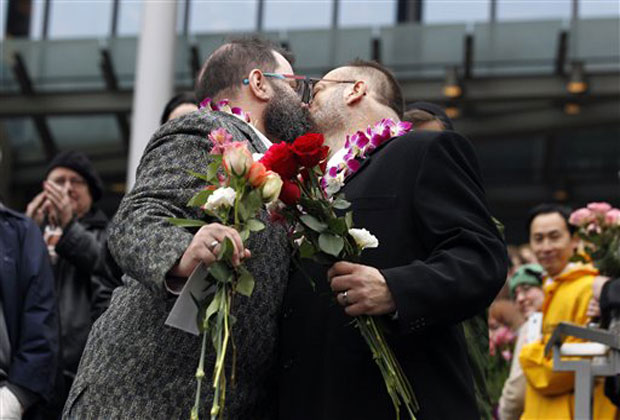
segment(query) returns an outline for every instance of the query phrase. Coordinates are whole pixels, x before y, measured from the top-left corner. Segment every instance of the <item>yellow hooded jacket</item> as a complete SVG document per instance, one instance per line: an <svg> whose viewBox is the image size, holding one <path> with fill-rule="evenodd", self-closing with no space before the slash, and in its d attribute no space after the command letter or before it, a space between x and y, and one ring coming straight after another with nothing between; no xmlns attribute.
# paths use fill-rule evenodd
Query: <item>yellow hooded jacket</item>
<svg viewBox="0 0 620 420"><path fill-rule="evenodd" d="M525 404L525 411L520 419L524 420L563 419L572 419L574 415L574 372L553 372L552 354L545 358L544 348L557 324L564 321L584 325L589 321L585 314L592 295L592 283L598 272L592 265L570 264L561 274L546 283L544 287L545 295L542 310L543 314L542 341L534 342L524 346L519 357L527 382ZM616 415L616 407L604 396L603 379L597 379L595 384L593 406L593 419L614 419ZM579 342L584 341L569 336L564 342Z"/></svg>

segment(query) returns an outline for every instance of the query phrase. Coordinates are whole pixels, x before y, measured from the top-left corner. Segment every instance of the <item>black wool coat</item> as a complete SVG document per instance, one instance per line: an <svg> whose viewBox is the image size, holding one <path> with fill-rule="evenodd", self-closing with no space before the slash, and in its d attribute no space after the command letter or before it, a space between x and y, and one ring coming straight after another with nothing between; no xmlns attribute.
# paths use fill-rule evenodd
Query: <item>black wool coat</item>
<svg viewBox="0 0 620 420"><path fill-rule="evenodd" d="M454 132L422 132L391 139L375 150L356 173L349 177L343 190L353 209L355 226L367 229L379 238L379 248L364 250L361 263L381 269L398 309L396 319L382 317L388 340L412 385L421 408L417 416L418 420L479 419L464 336L460 322L481 312L488 306L504 283L508 263L504 241L493 223L486 200L476 155L468 140ZM304 270L314 279L316 290L312 289L306 276L299 271L292 275L285 296L280 324L279 389L279 419L395 419L395 413L379 371L364 341L341 306L337 304L326 280L326 268L312 263L304 263Z"/></svg>

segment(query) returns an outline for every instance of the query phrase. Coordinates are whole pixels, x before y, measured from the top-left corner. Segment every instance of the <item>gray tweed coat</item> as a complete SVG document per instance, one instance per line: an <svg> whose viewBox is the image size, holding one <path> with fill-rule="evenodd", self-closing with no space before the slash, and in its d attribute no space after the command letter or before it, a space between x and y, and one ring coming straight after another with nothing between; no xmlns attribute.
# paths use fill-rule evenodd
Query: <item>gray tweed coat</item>
<svg viewBox="0 0 620 420"><path fill-rule="evenodd" d="M164 288L165 275L180 257L191 241L193 234L166 221L168 217L196 218L200 215L185 206L189 199L204 183L189 174L184 169L204 172L209 161L210 141L206 138L211 130L223 127L237 140L247 139L255 145L259 140L249 126L233 116L217 112L208 113L199 111L164 124L153 136L146 148L137 171L137 183L123 200L110 228L109 244L111 252L125 273L123 286L116 289L109 308L94 325L89 337L76 378L65 406L64 418L95 419L163 419L188 418L195 394L195 375L200 349L199 337L163 325L175 299ZM229 384L227 390L226 418L231 419L259 419L274 418L275 399L274 370L277 330L277 317L288 275L290 252L284 229L280 226L267 223L267 228L251 237L246 244L254 256L246 263L256 279L256 286L252 297L235 296L232 313L238 318L233 331L237 354L235 385ZM203 389L201 419L207 414L212 402L212 392L207 379ZM210 377L214 360L213 353L207 356L205 380Z"/></svg>

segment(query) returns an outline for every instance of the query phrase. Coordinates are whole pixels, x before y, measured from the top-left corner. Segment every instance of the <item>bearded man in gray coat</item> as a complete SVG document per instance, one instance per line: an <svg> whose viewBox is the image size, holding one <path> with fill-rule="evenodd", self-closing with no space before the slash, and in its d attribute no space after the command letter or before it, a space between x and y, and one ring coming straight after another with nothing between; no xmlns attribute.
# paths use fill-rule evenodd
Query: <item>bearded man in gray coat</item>
<svg viewBox="0 0 620 420"><path fill-rule="evenodd" d="M236 366L235 383L227 386L226 418L273 418L275 413L274 372L277 318L288 275L290 251L284 228L269 222L265 213L261 216L267 227L249 238L244 250L238 232L213 222L193 233L168 223L168 217L199 218L201 213L185 206L188 201L205 183L185 171L204 172L209 162L208 153L212 145L207 135L215 129L224 128L238 141L248 140L255 152L263 152L274 141L290 141L309 129L307 108L303 107L291 79L277 77L273 74L292 74L291 58L279 48L259 39L252 38L228 42L219 48L208 58L199 75L197 90L197 98L229 99L231 107L238 107L251 115L253 126L237 116L222 112L201 110L168 122L155 133L146 148L137 171L136 184L123 200L110 228L109 245L112 254L125 274L124 285L115 291L109 308L93 327L63 415L67 418L134 418L165 419L188 417L194 401L195 375L200 349L200 338L163 325L184 282L199 263L209 265L214 261L219 242L228 236L235 245L234 260L243 260L257 281L251 298L235 297L232 313L237 319L235 326ZM200 417L205 416L213 398L211 386L203 386ZM208 352L205 364L206 378L210 377L214 363L214 352Z"/></svg>

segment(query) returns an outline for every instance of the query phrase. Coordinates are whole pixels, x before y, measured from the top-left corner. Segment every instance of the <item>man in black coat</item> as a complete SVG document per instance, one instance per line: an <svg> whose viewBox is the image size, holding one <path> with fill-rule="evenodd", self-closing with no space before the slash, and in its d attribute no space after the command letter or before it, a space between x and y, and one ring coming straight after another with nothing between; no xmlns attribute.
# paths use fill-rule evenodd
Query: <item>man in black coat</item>
<svg viewBox="0 0 620 420"><path fill-rule="evenodd" d="M0 418L21 418L22 414L27 418L43 418L43 413L39 411L41 401L50 401L53 396L59 360L59 330L56 297L54 291L54 280L45 245L39 229L29 218L6 208L0 202Z"/></svg>
<svg viewBox="0 0 620 420"><path fill-rule="evenodd" d="M412 386L420 405L417 419L479 419L461 321L483 311L504 284L508 262L504 243L489 214L476 156L470 143L455 132L408 133L385 142L361 162L361 168L346 178L343 190L353 209L355 226L367 229L379 239L379 248L364 251L360 264L338 262L329 269L310 263L290 278L281 320L279 417L283 419L395 419L395 412L379 371L365 342L352 324L352 316L366 314L380 317L387 332L387 338ZM403 112L402 93L392 74L375 63L357 62L330 72L313 87L314 98L310 107L318 127L335 153L328 163L331 167L339 159L346 136L386 118L398 121ZM313 278L316 290L308 282L306 274Z"/></svg>

